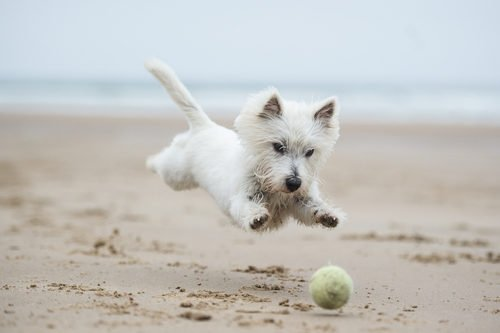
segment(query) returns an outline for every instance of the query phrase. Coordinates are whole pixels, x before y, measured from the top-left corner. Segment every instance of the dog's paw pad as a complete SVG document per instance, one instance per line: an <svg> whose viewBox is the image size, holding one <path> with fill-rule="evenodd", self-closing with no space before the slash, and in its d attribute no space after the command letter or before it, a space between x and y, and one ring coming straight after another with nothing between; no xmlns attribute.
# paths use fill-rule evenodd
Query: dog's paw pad
<svg viewBox="0 0 500 333"><path fill-rule="evenodd" d="M322 215L317 218L318 222L322 224L324 226L331 228L333 228L337 226L339 221L337 217L326 214L324 215Z"/></svg>
<svg viewBox="0 0 500 333"><path fill-rule="evenodd" d="M268 219L270 217L267 215L263 215L263 216L256 218L253 221L250 225L250 226L252 230L256 230L262 227Z"/></svg>

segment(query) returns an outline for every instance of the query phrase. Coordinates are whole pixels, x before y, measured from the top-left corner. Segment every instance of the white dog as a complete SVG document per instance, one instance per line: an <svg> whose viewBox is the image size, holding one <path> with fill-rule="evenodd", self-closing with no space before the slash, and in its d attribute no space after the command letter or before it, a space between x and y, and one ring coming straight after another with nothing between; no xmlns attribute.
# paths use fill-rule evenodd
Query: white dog
<svg viewBox="0 0 500 333"><path fill-rule="evenodd" d="M276 89L272 88L251 97L235 122L236 132L218 125L210 120L172 70L158 59L146 61L145 67L161 82L177 105L185 112L190 128L187 132L177 135L170 146L159 153L147 159L147 167L158 174L173 190L184 190L201 187L210 193L224 212L238 225L244 228L258 231L276 229L292 218L306 225L321 225L332 228L346 219L341 209L329 207L321 198L317 179L318 170L332 151L339 134L337 103L335 97L310 105L283 100Z"/></svg>

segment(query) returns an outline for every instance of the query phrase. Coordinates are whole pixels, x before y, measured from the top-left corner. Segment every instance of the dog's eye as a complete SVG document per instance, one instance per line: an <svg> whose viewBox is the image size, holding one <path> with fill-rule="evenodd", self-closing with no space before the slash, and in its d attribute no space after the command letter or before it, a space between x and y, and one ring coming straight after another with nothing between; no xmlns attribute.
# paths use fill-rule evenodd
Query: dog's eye
<svg viewBox="0 0 500 333"><path fill-rule="evenodd" d="M313 155L314 151L314 149L312 148L310 149L308 149L305 154L306 157L311 157Z"/></svg>
<svg viewBox="0 0 500 333"><path fill-rule="evenodd" d="M283 144L279 143L273 143L273 147L275 151L280 153L283 154L285 153L286 149L286 148Z"/></svg>

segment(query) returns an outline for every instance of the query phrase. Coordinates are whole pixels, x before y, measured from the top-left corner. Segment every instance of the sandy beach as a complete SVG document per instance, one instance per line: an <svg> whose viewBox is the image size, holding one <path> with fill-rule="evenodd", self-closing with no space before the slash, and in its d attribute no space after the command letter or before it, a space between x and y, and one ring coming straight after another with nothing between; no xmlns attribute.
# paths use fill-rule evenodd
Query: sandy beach
<svg viewBox="0 0 500 333"><path fill-rule="evenodd" d="M95 332L106 331L129 332L433 332L498 332L500 328L500 128L483 126L392 125L343 123L336 151L321 176L323 192L349 214L349 222L339 229L310 228L294 225L263 235L243 231L232 226L205 191L174 192L144 168L144 157L159 150L188 125L180 118L121 119L117 118L11 115L2 113L0 120L0 332ZM328 263L340 265L353 277L355 290L349 303L339 311L328 311L315 306L308 292L308 280L315 270Z"/></svg>

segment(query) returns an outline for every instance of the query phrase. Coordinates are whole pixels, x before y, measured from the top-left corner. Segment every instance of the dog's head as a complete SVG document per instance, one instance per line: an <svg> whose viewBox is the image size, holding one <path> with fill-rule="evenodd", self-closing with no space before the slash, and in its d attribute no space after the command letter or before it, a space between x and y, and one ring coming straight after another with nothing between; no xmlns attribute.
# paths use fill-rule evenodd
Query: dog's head
<svg viewBox="0 0 500 333"><path fill-rule="evenodd" d="M339 135L338 114L338 107L336 99L332 97L317 103L308 104L287 101L283 100L276 89L271 88L250 98L235 122L235 126L245 149L255 167L255 175L259 180L263 190L268 192L307 193L311 183L316 176L319 168L331 153Z"/></svg>

